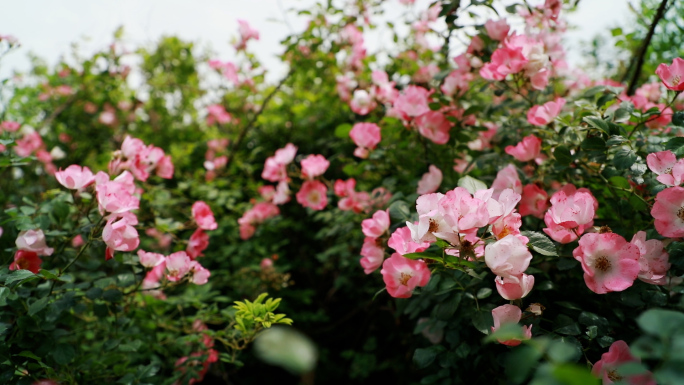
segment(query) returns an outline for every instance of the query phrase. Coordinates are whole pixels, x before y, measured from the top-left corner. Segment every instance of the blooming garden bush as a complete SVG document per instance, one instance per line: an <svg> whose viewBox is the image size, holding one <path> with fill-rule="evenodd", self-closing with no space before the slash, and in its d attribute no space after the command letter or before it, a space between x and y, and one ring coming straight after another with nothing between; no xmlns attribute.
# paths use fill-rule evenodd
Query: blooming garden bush
<svg viewBox="0 0 684 385"><path fill-rule="evenodd" d="M0 276L1 375L3 383L142 383L257 382L394 383L677 384L684 381L684 296L684 162L684 98L684 51L675 56L658 49L682 16L674 2L642 3L648 23L630 34L613 32L623 48L641 41L629 66L613 73L570 68L562 42L571 5L558 0L502 6L494 1L437 1L424 8L410 0L390 5L407 10L402 21L382 18L389 1L328 2L300 13L310 18L307 29L282 40L289 71L275 86L265 82L266 71L248 50L260 33L241 20L235 62L215 57L171 36L132 54L116 35L111 48L49 69L36 59L32 72L5 83L8 100L2 108L2 244L6 257ZM367 34L381 28L395 40L375 53L366 48ZM290 372L268 366L244 351L256 339L255 355ZM292 324L309 337L289 333L271 325ZM16 50L17 40L3 35L1 49ZM144 80L139 87L126 80L132 72ZM132 55L141 63L134 69L125 64Z"/></svg>

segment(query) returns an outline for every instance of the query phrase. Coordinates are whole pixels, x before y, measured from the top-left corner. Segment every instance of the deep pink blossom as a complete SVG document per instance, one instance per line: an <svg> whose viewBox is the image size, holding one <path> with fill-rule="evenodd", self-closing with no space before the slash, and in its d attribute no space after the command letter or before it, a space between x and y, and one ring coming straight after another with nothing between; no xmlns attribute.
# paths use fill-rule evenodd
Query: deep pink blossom
<svg viewBox="0 0 684 385"><path fill-rule="evenodd" d="M480 76L487 80L504 80L507 75L517 73L523 70L528 61L523 54L522 48L505 46L495 50L491 57L491 61L483 66L480 70Z"/></svg>
<svg viewBox="0 0 684 385"><path fill-rule="evenodd" d="M203 255L202 253L209 245L209 235L204 232L200 227L194 231L189 240L186 248L186 252L191 259L195 259Z"/></svg>
<svg viewBox="0 0 684 385"><path fill-rule="evenodd" d="M438 190L443 178L443 175L440 169L433 165L429 165L429 171L423 175L421 179L418 183L417 193L422 195L435 192Z"/></svg>
<svg viewBox="0 0 684 385"><path fill-rule="evenodd" d="M522 276L495 277L495 282L498 293L505 299L512 300L523 298L529 294L534 285L534 276L525 274L520 275Z"/></svg>
<svg viewBox="0 0 684 385"><path fill-rule="evenodd" d="M669 254L664 250L664 246L662 241L654 239L646 240L646 233L643 231L638 231L633 237L630 243L634 245L639 249L640 255L639 263L640 267L638 278L645 282L657 285L663 285L667 283L667 273L670 267L669 258Z"/></svg>
<svg viewBox="0 0 684 385"><path fill-rule="evenodd" d="M601 379L603 385L608 385L618 381L632 385L656 385L656 382L653 380L651 372L643 374L627 376L626 378L618 374L617 370L621 365L629 363L637 363L642 361L638 358L633 356L630 351L629 347L623 340L619 340L612 343L608 351L601 356L601 360L594 363L592 370L593 375Z"/></svg>
<svg viewBox="0 0 684 385"><path fill-rule="evenodd" d="M502 325L509 324L516 324L522 319L522 312L518 306L507 304L498 307L492 310L492 314L494 325L491 329L495 333ZM523 339L530 339L532 336L531 330L533 325L522 326ZM522 341L517 339L513 339L511 340L498 340L499 343L509 346L518 346Z"/></svg>
<svg viewBox="0 0 684 385"><path fill-rule="evenodd" d="M310 155L301 161L302 172L302 176L307 179L312 179L319 176L324 174L328 167L329 167L330 163L324 156L320 155Z"/></svg>
<svg viewBox="0 0 684 385"><path fill-rule="evenodd" d="M38 132L33 131L24 135L23 137L15 141L16 145L14 148L15 153L20 157L27 157L44 146L43 140Z"/></svg>
<svg viewBox="0 0 684 385"><path fill-rule="evenodd" d="M651 211L651 215L655 218L655 227L659 234L666 237L675 238L684 236L684 187L671 187L663 190L656 195L655 202Z"/></svg>
<svg viewBox="0 0 684 385"><path fill-rule="evenodd" d="M517 160L522 162L526 162L534 159L539 157L541 149L542 140L534 135L527 136L520 142L515 146L508 146L505 148L505 152L513 157Z"/></svg>
<svg viewBox="0 0 684 385"><path fill-rule="evenodd" d="M407 298L411 297L413 290L418 286L423 287L430 281L430 272L426 264L421 260L411 260L396 253L383 262L381 273L388 292L392 297L399 298Z"/></svg>
<svg viewBox="0 0 684 385"><path fill-rule="evenodd" d="M622 291L632 286L640 271L639 261L640 255L639 248L633 244L629 243L622 237L613 233L587 233L579 241L579 245L573 252L573 257L580 262L584 271L584 278L588 288L598 294L603 294L615 291Z"/></svg>
<svg viewBox="0 0 684 385"><path fill-rule="evenodd" d="M42 230L38 229L39 230L26 230L19 233L15 242L17 249L36 253L43 256L49 256L53 254L54 249L47 246L45 236Z"/></svg>
<svg viewBox="0 0 684 385"><path fill-rule="evenodd" d="M367 158L369 150L374 150L381 140L381 131L379 126L373 123L356 123L353 127L349 134L351 138L358 147L355 151L354 155L361 158Z"/></svg>
<svg viewBox="0 0 684 385"><path fill-rule="evenodd" d="M534 105L528 112L527 119L530 124L538 126L545 126L554 120L560 113L566 102L564 98L557 98L556 100L548 102L542 105Z"/></svg>
<svg viewBox="0 0 684 385"><path fill-rule="evenodd" d="M20 123L12 121L2 121L0 124L0 131L15 132L21 127Z"/></svg>
<svg viewBox="0 0 684 385"><path fill-rule="evenodd" d="M450 137L450 130L452 125L441 112L435 111L429 111L415 118L415 123L420 134L437 144L446 144Z"/></svg>
<svg viewBox="0 0 684 385"><path fill-rule="evenodd" d="M301 204L304 207L308 207L314 210L320 210L324 209L328 202L326 186L322 182L315 180L309 180L304 182L301 188L296 195L297 202Z"/></svg>
<svg viewBox="0 0 684 385"><path fill-rule="evenodd" d="M76 190L81 189L89 185L95 181L92 171L87 167L83 167L76 165L71 165L64 170L61 170L54 174L60 184L69 189L74 189Z"/></svg>
<svg viewBox="0 0 684 385"><path fill-rule="evenodd" d="M23 250L18 250L14 256L14 260L9 266L9 270L28 270L36 274L38 273L42 264L42 260L36 252L29 251Z"/></svg>
<svg viewBox="0 0 684 385"><path fill-rule="evenodd" d="M509 235L499 240L490 244L485 247L485 263L495 275L506 278L513 276L520 277L529 266L532 256L527 247L519 238L514 235Z"/></svg>
<svg viewBox="0 0 684 385"><path fill-rule="evenodd" d="M549 198L547 193L545 191L535 184L528 184L523 187L522 196L518 210L521 215L524 216L531 215L536 217L542 219L548 207L548 202Z"/></svg>
<svg viewBox="0 0 684 385"><path fill-rule="evenodd" d="M206 230L215 230L218 226L216 222L212 211L210 207L203 201L196 201L192 207L192 215L199 228Z"/></svg>
<svg viewBox="0 0 684 385"><path fill-rule="evenodd" d="M669 66L664 63L659 64L656 70L656 73L667 88L674 91L684 91L684 59L680 58L675 58L670 66Z"/></svg>

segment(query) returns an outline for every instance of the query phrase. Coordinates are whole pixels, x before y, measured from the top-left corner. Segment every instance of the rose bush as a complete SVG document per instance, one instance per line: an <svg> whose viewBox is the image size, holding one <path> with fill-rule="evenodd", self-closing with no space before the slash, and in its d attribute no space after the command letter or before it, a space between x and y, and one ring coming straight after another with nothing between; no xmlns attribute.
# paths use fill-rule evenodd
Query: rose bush
<svg viewBox="0 0 684 385"><path fill-rule="evenodd" d="M2 245L7 254L0 296L3 345L0 378L9 383L118 381L122 383L186 383L236 376L243 383L312 381L311 366L270 359L297 374L280 372L239 353L266 327L291 321L273 313L279 303L257 294L277 290L284 310L319 347L316 379L323 382L510 383L678 383L683 377L682 325L684 196L678 158L684 154L681 58L655 54L633 62L622 82L601 72L570 69L561 43L570 6L556 0L502 7L492 1L437 1L426 7L402 0L408 33L394 20L383 20L381 1L328 2L301 13L311 19L304 31L283 39L289 71L276 86L265 83L265 70L247 49L260 35L243 20L235 44L237 63L214 58L173 37L130 54L117 38L109 50L50 70L36 61L32 73L8 82L12 96L2 111ZM375 53L367 50L366 32L378 28L388 31L394 41ZM663 12L652 15L653 25L677 25L676 5L663 1ZM646 40L642 55L668 33L666 28ZM126 80L131 71L138 71L144 84L135 89ZM124 58L136 55L141 67L129 69ZM15 41L2 37L3 48L14 49ZM634 38L612 33L626 46ZM231 301L257 297L231 307Z"/></svg>

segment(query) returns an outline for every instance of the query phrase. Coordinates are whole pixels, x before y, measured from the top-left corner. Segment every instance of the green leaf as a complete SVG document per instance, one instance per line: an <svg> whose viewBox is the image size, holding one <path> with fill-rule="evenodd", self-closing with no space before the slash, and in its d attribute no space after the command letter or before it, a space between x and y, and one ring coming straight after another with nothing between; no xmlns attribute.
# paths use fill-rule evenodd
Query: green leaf
<svg viewBox="0 0 684 385"><path fill-rule="evenodd" d="M410 219L410 209L408 203L403 201L394 201L389 207L389 212L391 218L405 221Z"/></svg>
<svg viewBox="0 0 684 385"><path fill-rule="evenodd" d="M475 328L484 334L489 334L490 330L493 325L493 319L490 311L477 311L474 315L472 319L472 323Z"/></svg>
<svg viewBox="0 0 684 385"><path fill-rule="evenodd" d="M590 125L590 126L600 130L606 133L610 133L610 130L607 122L597 117L588 116L583 118L583 121Z"/></svg>
<svg viewBox="0 0 684 385"><path fill-rule="evenodd" d="M49 297L46 297L39 299L32 303L29 307L28 312L29 316L32 316L36 314L46 307L48 303L49 299Z"/></svg>
<svg viewBox="0 0 684 385"><path fill-rule="evenodd" d="M35 275L32 271L27 270L19 269L21 270L16 270L8 276L5 280L5 285L8 286L13 283L17 282L21 283L20 282L28 278L36 276Z"/></svg>
<svg viewBox="0 0 684 385"><path fill-rule="evenodd" d="M592 375L592 373L585 367L574 364L565 364L554 365L552 371L554 378L564 385L599 385L599 379Z"/></svg>
<svg viewBox="0 0 684 385"><path fill-rule="evenodd" d="M566 146L562 145L557 147L556 147L553 153L555 158L560 165L567 165L571 163L572 161L572 156L569 149Z"/></svg>
<svg viewBox="0 0 684 385"><path fill-rule="evenodd" d="M606 143L601 137L595 136L593 137L587 137L580 145L582 149L589 151L605 151L606 147Z"/></svg>
<svg viewBox="0 0 684 385"><path fill-rule="evenodd" d="M622 170L630 168L636 161L637 157L636 153L630 148L623 148L618 149L615 155L613 161L613 163L618 170Z"/></svg>
<svg viewBox="0 0 684 385"><path fill-rule="evenodd" d="M487 287L486 287L478 290L476 297L479 299L484 299L488 297L492 294L492 289Z"/></svg>
<svg viewBox="0 0 684 385"><path fill-rule="evenodd" d="M676 332L680 332L684 331L684 314L676 311L660 309L651 309L641 314L637 319L637 324L646 332L660 337L664 339L671 337Z"/></svg>
<svg viewBox="0 0 684 385"><path fill-rule="evenodd" d="M352 129L352 125L348 123L344 123L339 125L335 128L334 135L338 138L344 139L349 138L349 134Z"/></svg>
<svg viewBox="0 0 684 385"><path fill-rule="evenodd" d="M421 259L429 259L433 260L442 261L442 257L443 256L432 253L424 251L424 252L409 253L402 255L405 259L406 258L414 260Z"/></svg>
<svg viewBox="0 0 684 385"><path fill-rule="evenodd" d="M75 355L75 351L73 347L67 344L58 344L52 352L52 355L56 363L60 365L66 365L70 363L74 359Z"/></svg>
<svg viewBox="0 0 684 385"><path fill-rule="evenodd" d="M672 124L676 125L677 126L684 127L684 111L678 111L674 113L672 117Z"/></svg>
<svg viewBox="0 0 684 385"><path fill-rule="evenodd" d="M624 189L630 189L630 185L628 179L624 177L620 176L613 176L608 179L608 180L612 186L613 185Z"/></svg>
<svg viewBox="0 0 684 385"><path fill-rule="evenodd" d="M457 184L458 186L466 189L469 193L473 194L477 191L482 190L487 190L487 185L483 182L477 179L473 178L469 176L464 176L458 180Z"/></svg>
<svg viewBox="0 0 684 385"><path fill-rule="evenodd" d="M612 146L621 144L629 141L629 140L619 135L612 135L605 144L608 146Z"/></svg>
<svg viewBox="0 0 684 385"><path fill-rule="evenodd" d="M29 351L23 351L16 355L18 356L30 358L34 359L37 361L41 361L41 358Z"/></svg>
<svg viewBox="0 0 684 385"><path fill-rule="evenodd" d="M554 323L554 331L560 334L571 335L578 335L581 333L578 324L574 320L569 317L565 315L561 314L556 319Z"/></svg>
<svg viewBox="0 0 684 385"><path fill-rule="evenodd" d="M111 289L106 291L105 291L102 296L103 299L109 302L116 302L120 301L123 297L123 295L119 290L115 289Z"/></svg>
<svg viewBox="0 0 684 385"><path fill-rule="evenodd" d="M665 143L665 149L673 151L677 156L680 156L684 155L684 137L676 137L669 140Z"/></svg>
<svg viewBox="0 0 684 385"><path fill-rule="evenodd" d="M529 231L522 231L521 234L529 239L528 247L540 254L547 256L558 256L555 244L545 235L541 233L537 232Z"/></svg>
<svg viewBox="0 0 684 385"><path fill-rule="evenodd" d="M444 346L438 345L436 346L432 346L428 348L420 348L415 350L413 357L413 361L416 366L420 369L425 368L431 364L436 359L437 355L445 350Z"/></svg>
<svg viewBox="0 0 684 385"><path fill-rule="evenodd" d="M631 111L627 109L621 108L619 108L615 111L614 116L614 121L619 123L628 121L630 119L631 115Z"/></svg>

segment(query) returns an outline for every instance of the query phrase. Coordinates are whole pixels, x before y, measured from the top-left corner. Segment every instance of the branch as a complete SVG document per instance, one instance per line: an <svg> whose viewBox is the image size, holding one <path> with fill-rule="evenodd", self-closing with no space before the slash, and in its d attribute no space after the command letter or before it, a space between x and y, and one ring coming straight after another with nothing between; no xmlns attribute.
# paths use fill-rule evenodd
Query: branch
<svg viewBox="0 0 684 385"><path fill-rule="evenodd" d="M648 32L637 54L637 59L635 69L629 84L627 91L627 95L632 96L636 89L638 79L641 73L646 52L653 36L657 25L664 16L669 0L662 0L662 1L651 24Z"/></svg>
<svg viewBox="0 0 684 385"><path fill-rule="evenodd" d="M285 83L289 77L293 74L294 70L292 69L279 83L275 88L263 101L260 107L259 111L256 112L249 121L243 128L233 146L226 162L226 166L230 165L237 151L245 137L248 130L253 127L256 122L258 118L264 110L266 106L272 98L281 88Z"/></svg>

